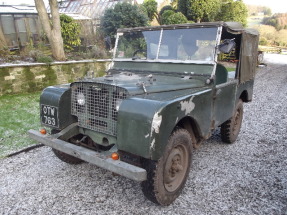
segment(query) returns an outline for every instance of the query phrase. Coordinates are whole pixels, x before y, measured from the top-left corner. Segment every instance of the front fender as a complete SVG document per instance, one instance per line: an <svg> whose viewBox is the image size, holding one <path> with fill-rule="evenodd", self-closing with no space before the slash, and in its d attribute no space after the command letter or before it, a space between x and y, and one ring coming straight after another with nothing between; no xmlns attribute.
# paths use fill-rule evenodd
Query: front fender
<svg viewBox="0 0 287 215"><path fill-rule="evenodd" d="M211 89L200 93L202 95L195 94L182 97L167 101L161 101L138 98L131 98L124 100L121 105L118 117L117 143L118 149L143 157L155 160L159 159L164 151L169 137L175 127L180 120L185 117L188 116L192 117L196 122L200 122L200 135L206 135L210 132L211 114Z"/></svg>
<svg viewBox="0 0 287 215"><path fill-rule="evenodd" d="M118 115L117 136L117 145L118 149L137 155L147 158L151 158L150 150L151 140L151 130L154 114L165 105L163 102L145 99L139 98L130 98L123 101L120 107Z"/></svg>
<svg viewBox="0 0 287 215"><path fill-rule="evenodd" d="M56 126L49 125L45 124L44 125L41 119L41 122L43 126L45 126L54 128L58 130L61 130L73 123L77 121L76 117L71 115L71 92L70 85L66 84L64 85L51 86L44 89L40 97L40 108L42 108L42 105L47 105L55 107L58 109L58 117L57 121ZM41 109L40 112L40 118L42 118L43 114Z"/></svg>
<svg viewBox="0 0 287 215"><path fill-rule="evenodd" d="M198 136L202 137L207 135L210 133L211 119L211 94L211 90L207 90L200 93L186 96L175 99L166 103L164 107L163 107L155 113L151 127L151 132L150 155L151 159L155 160L159 159L162 155L168 142L169 137L177 125L183 118L187 117L191 118L199 125L198 132Z"/></svg>

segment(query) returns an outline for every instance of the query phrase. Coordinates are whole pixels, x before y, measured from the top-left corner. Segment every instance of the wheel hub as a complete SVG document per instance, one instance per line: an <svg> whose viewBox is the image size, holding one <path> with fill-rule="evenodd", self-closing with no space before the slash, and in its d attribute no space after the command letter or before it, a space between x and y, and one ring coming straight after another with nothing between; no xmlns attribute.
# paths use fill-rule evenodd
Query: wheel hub
<svg viewBox="0 0 287 215"><path fill-rule="evenodd" d="M184 177L187 170L188 165L187 150L184 145L179 145L172 150L167 159L166 165L164 171L164 185L167 191L172 192L176 190L180 185Z"/></svg>

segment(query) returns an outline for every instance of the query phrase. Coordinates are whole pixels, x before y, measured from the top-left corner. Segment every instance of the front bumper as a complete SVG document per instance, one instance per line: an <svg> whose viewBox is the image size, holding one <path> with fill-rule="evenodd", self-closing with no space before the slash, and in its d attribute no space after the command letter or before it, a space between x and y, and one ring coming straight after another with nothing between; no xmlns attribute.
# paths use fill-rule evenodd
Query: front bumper
<svg viewBox="0 0 287 215"><path fill-rule="evenodd" d="M145 169L135 166L119 160L114 160L110 158L107 154L103 154L83 147L72 144L63 140L57 139L57 135L43 135L38 131L33 130L29 130L28 133L31 138L39 142L65 153L81 159L82 160L86 161L104 169L108 170L136 181L145 181L147 178L147 173Z"/></svg>

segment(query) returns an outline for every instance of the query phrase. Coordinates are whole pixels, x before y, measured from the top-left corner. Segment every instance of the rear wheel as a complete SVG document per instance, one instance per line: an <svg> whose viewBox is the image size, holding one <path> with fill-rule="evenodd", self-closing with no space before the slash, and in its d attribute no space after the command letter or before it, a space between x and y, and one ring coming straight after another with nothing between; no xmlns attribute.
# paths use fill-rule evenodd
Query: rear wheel
<svg viewBox="0 0 287 215"><path fill-rule="evenodd" d="M72 164L79 164L84 162L84 161L78 158L65 153L53 148L52 149L53 153L61 160L67 163ZM61 131L57 130L54 130L54 128L51 132L51 134L55 134Z"/></svg>
<svg viewBox="0 0 287 215"><path fill-rule="evenodd" d="M235 112L233 116L228 120L221 125L221 138L223 142L230 143L234 143L237 138L240 131L241 126L243 117L243 103L241 99L239 99L239 101L237 104Z"/></svg>
<svg viewBox="0 0 287 215"><path fill-rule="evenodd" d="M150 200L155 203L162 205L168 205L172 203L180 194L186 182L190 169L192 150L192 141L191 136L187 130L183 129L179 129L172 134L169 139L165 151L163 155L158 161L146 160L143 162L143 166L147 169L147 180L141 183L142 190L145 196Z"/></svg>
<svg viewBox="0 0 287 215"><path fill-rule="evenodd" d="M257 59L258 61L258 65L263 63L264 57L264 53L260 51L259 50Z"/></svg>

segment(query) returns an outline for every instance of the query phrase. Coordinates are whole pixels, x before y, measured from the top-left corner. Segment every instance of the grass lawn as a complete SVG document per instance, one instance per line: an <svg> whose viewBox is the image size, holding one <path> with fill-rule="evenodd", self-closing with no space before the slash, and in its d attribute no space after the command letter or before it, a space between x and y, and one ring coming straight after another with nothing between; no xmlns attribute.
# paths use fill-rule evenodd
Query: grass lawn
<svg viewBox="0 0 287 215"><path fill-rule="evenodd" d="M0 158L4 157L10 153L24 148L30 145L36 144L36 142L28 138L27 131L30 129L40 129L39 108L39 102L40 92L35 93L19 95L8 95L0 97L0 114L1 118L0 123Z"/></svg>
<svg viewBox="0 0 287 215"><path fill-rule="evenodd" d="M236 68L226 67L228 68L226 68L228 72L232 72L236 70Z"/></svg>

